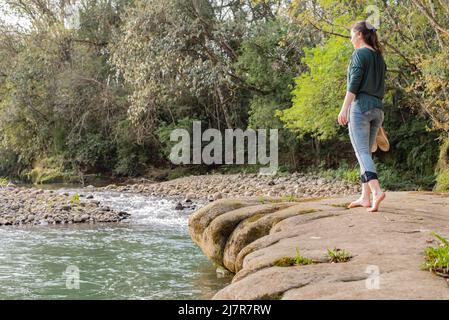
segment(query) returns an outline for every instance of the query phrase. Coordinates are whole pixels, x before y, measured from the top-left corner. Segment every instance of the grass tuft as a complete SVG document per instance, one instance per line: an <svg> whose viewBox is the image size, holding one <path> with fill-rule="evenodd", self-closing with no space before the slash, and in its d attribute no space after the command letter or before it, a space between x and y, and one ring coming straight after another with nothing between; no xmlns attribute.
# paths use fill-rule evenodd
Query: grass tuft
<svg viewBox="0 0 449 320"><path fill-rule="evenodd" d="M71 206L72 205L79 205L80 203L80 197L78 193L76 193L72 195L70 199Z"/></svg>
<svg viewBox="0 0 449 320"><path fill-rule="evenodd" d="M299 249L297 247L296 251L296 255L293 259L293 257L284 257L279 259L274 262L274 265L280 267L286 267L298 265L309 265L317 263L311 259L301 256Z"/></svg>
<svg viewBox="0 0 449 320"><path fill-rule="evenodd" d="M351 258L350 254L344 250L336 248L335 248L332 250L328 249L328 258L330 263L340 263L349 261Z"/></svg>
<svg viewBox="0 0 449 320"><path fill-rule="evenodd" d="M441 243L438 243L437 247L430 247L426 249L425 254L425 261L422 269L428 270L436 274L444 277L449 278L449 241L443 237L433 232L433 236L438 239Z"/></svg>

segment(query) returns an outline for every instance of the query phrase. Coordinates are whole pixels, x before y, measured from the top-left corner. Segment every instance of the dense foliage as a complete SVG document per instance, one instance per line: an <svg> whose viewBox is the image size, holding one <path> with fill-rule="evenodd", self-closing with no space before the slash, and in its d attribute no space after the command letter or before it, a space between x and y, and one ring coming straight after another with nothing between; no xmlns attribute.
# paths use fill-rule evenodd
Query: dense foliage
<svg viewBox="0 0 449 320"><path fill-rule="evenodd" d="M374 1L356 0L332 1L326 0L4 0L4 12L27 21L23 27L0 20L0 176L14 176L39 182L49 181L66 176L82 177L89 172L128 176L148 174L155 167L171 166L168 157L170 148L169 133L174 128L189 128L193 121L201 121L205 128L225 129L230 128L276 128L280 130L280 160L283 168L296 169L314 166L324 171L331 168L349 172L338 176L354 177L355 163L346 128L338 126L336 120L345 92L347 63L353 49L349 41L349 28L354 21L379 17L379 31L388 68L387 93L385 98L386 128L391 137L392 152L375 155L388 188L406 188L431 187L438 181L437 190L449 189L448 145L449 117L449 8L445 1L434 0Z"/></svg>

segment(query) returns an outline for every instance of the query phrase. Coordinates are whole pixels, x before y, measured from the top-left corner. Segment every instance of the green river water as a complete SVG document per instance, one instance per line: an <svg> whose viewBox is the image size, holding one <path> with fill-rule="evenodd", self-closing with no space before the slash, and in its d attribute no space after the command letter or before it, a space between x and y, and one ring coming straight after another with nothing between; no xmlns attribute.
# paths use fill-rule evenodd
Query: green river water
<svg viewBox="0 0 449 320"><path fill-rule="evenodd" d="M230 283L231 278L218 278L214 267L190 238L187 225L190 212L173 210L176 203L172 200L149 197L140 195L109 192L88 192L83 190L65 189L64 192L84 194L93 194L96 200L115 209L127 211L132 215L128 221L117 224L85 224L50 226L12 227L0 227L0 299L209 299L219 290Z"/></svg>

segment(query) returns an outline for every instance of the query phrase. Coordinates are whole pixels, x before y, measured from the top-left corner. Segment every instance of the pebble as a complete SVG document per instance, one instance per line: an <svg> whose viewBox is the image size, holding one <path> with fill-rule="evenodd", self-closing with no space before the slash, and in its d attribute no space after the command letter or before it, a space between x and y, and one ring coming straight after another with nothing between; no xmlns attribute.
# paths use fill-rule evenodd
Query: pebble
<svg viewBox="0 0 449 320"><path fill-rule="evenodd" d="M215 193L213 196L213 200L215 200L222 199L223 197L223 195L219 192Z"/></svg>
<svg viewBox="0 0 449 320"><path fill-rule="evenodd" d="M184 208L184 207L179 201L175 207L175 210L183 210Z"/></svg>

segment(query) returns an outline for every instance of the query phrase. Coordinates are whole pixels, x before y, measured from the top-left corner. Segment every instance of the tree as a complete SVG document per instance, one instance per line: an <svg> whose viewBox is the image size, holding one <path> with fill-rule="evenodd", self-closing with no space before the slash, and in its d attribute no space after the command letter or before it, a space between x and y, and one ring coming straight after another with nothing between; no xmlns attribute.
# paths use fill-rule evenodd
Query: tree
<svg viewBox="0 0 449 320"><path fill-rule="evenodd" d="M153 0L139 4L127 12L125 24L118 42L113 48L113 60L127 82L134 90L131 99L130 115L133 122L151 131L157 124L158 120L175 122L176 118L191 116L198 119L209 119L213 128L230 128L246 126L246 116L248 109L248 99L253 92L263 92L263 89L246 82L235 70L234 65L238 59L238 51L252 26L259 21L271 20L274 16L273 12L275 5L259 4L253 5L251 1L237 1L179 0Z"/></svg>
<svg viewBox="0 0 449 320"><path fill-rule="evenodd" d="M324 140L335 138L339 133L339 127L335 120L341 107L346 89L346 77L347 65L352 51L347 40L333 36L320 45L312 49L306 50L306 54L303 62L309 67L309 72L304 73L296 78L296 85L293 91L293 106L289 109L277 113L288 128L295 132L301 137L307 134L320 140Z"/></svg>

